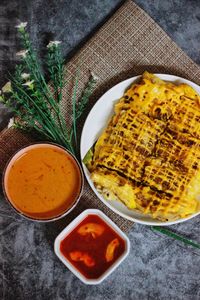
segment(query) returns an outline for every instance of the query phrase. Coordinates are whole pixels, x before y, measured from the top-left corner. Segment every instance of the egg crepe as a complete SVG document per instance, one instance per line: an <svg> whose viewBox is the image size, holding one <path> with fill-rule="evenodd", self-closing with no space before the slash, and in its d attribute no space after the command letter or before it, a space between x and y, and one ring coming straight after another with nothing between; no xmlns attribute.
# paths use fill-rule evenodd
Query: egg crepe
<svg viewBox="0 0 200 300"><path fill-rule="evenodd" d="M152 152L155 146L157 139L164 129L165 125L162 121L158 120L153 121L143 113L139 113L130 108L129 110L121 112L118 121L113 130L109 130L109 137L108 135L102 140L101 138L97 143L95 149L95 153L94 168L101 166L107 167L109 169L114 170L131 179L140 182L142 178L143 166L145 160ZM98 154L96 154L96 147L98 150Z"/></svg>
<svg viewBox="0 0 200 300"><path fill-rule="evenodd" d="M97 141L88 166L91 173L91 178L99 192L108 200L118 200L124 203L129 209L133 209L161 220L174 220L186 217L200 210L198 198L200 191L200 121L200 98L194 89L185 84L175 84L163 81L152 74L145 72L138 83L134 83L125 93L115 106L115 112L108 125Z"/></svg>

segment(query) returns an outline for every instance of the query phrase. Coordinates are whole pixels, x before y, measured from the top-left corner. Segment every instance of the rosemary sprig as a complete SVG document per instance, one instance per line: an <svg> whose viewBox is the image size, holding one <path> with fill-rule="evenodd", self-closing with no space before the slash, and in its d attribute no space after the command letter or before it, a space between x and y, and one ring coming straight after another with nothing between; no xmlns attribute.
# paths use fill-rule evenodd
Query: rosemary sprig
<svg viewBox="0 0 200 300"><path fill-rule="evenodd" d="M14 75L10 75L10 82L6 84L0 93L0 101L13 111L15 116L14 121L14 126L27 131L34 131L44 138L62 145L75 154L77 153L77 121L84 111L94 87L96 80L92 74L81 97L77 101L78 80L78 76L76 76L73 94L71 99L72 103L72 127L69 123L68 127L62 114L60 105L62 101L64 82L64 60L62 56L59 41L50 42L47 47L47 51L46 64L49 77L51 81L51 85L49 86L43 74L41 66L36 54L32 46L26 27L27 23L22 23L17 26L24 49L17 54L21 57L21 62L16 68Z"/></svg>

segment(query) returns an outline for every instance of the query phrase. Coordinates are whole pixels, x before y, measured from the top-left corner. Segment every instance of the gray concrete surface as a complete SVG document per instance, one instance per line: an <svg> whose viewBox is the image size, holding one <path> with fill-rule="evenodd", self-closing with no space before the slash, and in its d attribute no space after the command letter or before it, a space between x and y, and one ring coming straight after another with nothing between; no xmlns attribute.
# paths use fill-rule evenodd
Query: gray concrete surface
<svg viewBox="0 0 200 300"><path fill-rule="evenodd" d="M65 220L49 224L38 224L24 220L14 213L1 196L0 203L0 299L5 300L31 299L65 300L103 300L112 299L121 300L160 299L165 300L173 299L200 300L200 252L162 235L153 233L150 228L135 224L130 232L131 250L130 254L124 263L104 282L98 286L87 286L81 283L55 256L53 250L54 239L65 225ZM14 26L18 20L28 21L31 37L36 48L42 57L44 46L48 39L62 40L64 44L64 54L68 57L73 54L74 49L90 35L118 5L122 1L116 0L38 0L0 0L0 85L5 84L7 72L12 70L16 60L15 53L19 47ZM178 45L196 62L200 64L200 0L186 0L136 0L135 2L151 15ZM200 224L200 218L198 217L185 223L170 227L188 237L200 242L199 232ZM5 120L5 111L1 108L1 115Z"/></svg>

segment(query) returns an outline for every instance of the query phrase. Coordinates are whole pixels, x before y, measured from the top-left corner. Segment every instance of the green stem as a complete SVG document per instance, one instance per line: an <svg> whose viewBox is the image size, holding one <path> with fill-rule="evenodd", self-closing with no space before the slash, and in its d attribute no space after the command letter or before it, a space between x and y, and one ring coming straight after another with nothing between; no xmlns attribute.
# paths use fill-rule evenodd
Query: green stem
<svg viewBox="0 0 200 300"><path fill-rule="evenodd" d="M79 72L76 77L76 78L73 94L72 98L72 102L73 118L73 132L74 136L75 146L77 146L77 141L76 126L76 98L77 94L78 82Z"/></svg>
<svg viewBox="0 0 200 300"><path fill-rule="evenodd" d="M169 237L173 238L184 243L188 245L190 245L196 248L200 249L200 244L195 242L191 240L186 238L183 236L179 234L177 234L168 229L158 226L151 226L152 230L157 231L166 235Z"/></svg>
<svg viewBox="0 0 200 300"><path fill-rule="evenodd" d="M40 114L44 119L53 132L55 132L56 136L57 136L57 140L61 142L62 144L64 140L65 142L65 136L63 141L60 137L60 133L61 132L57 131L57 127L55 123L54 122L53 118L51 118L51 122L48 118L43 112L34 100L19 86L13 81L13 85L14 83L18 89L19 89L21 93L25 95L35 107L37 109Z"/></svg>
<svg viewBox="0 0 200 300"><path fill-rule="evenodd" d="M28 94L22 89L20 87L21 83L20 85L20 82L19 82L13 78L13 82L16 86L17 88L21 90L21 92L23 92L26 96L27 97L28 95L29 99L33 99L31 98L30 98ZM53 122L54 127L55 129L56 125L52 118L50 113L48 113L49 111L49 107L48 109L47 105L45 110L48 115L48 116ZM64 138L65 140L65 135L68 135L64 132L62 132ZM35 96L38 101L39 101L41 100L37 97L39 96ZM33 104L36 105L35 101L31 103L35 103ZM18 98L20 102L22 100ZM39 106L36 107L39 108ZM44 101L43 104L45 103ZM59 119L58 121L60 121ZM17 94L16 95L17 97Z"/></svg>
<svg viewBox="0 0 200 300"><path fill-rule="evenodd" d="M59 107L55 101L51 92L43 76L37 61L34 56L30 41L29 42L29 37L26 31L22 31L24 32L21 32L21 36L24 43L25 47L29 52L28 54L29 54L25 59L26 63L29 68L30 72L34 75L35 79L40 86L43 92L45 97L50 104L56 114L56 116L63 134L63 135L67 137L67 140L69 140L68 132L66 126L65 120L60 112L60 108ZM28 57L30 56L30 62L28 58ZM60 61L58 65L59 67L60 65ZM62 97L62 94L61 96L58 97ZM58 62L58 57L57 60Z"/></svg>
<svg viewBox="0 0 200 300"><path fill-rule="evenodd" d="M42 74L39 73L39 70L36 72L31 66L30 62L28 58L25 59L25 60L28 67L30 71L33 75L35 80L40 86L40 87L43 91L43 93L46 99L51 106L55 113L61 129L64 136L66 135L67 137L67 139L69 139L67 130L65 124L65 122L61 113L59 107L55 101L51 92L48 87ZM37 73L40 75L38 79ZM44 85L41 84L41 79L42 81ZM31 54L30 52L30 56L31 58ZM33 60L32 63L34 63Z"/></svg>

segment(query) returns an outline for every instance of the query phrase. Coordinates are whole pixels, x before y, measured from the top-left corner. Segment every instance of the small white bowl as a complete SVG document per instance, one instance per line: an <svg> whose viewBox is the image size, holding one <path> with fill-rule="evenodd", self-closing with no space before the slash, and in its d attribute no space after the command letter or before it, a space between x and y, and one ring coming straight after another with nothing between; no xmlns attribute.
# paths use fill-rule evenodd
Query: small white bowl
<svg viewBox="0 0 200 300"><path fill-rule="evenodd" d="M62 262L67 266L70 271L80 279L83 283L92 285L99 284L112 273L127 256L129 254L130 250L130 242L126 235L117 227L115 223L102 212L100 210L94 209L88 209L84 211L77 217L59 234L55 240L54 245L54 249L55 253ZM88 279L75 268L68 259L64 256L60 250L60 245L62 240L63 240L89 215L93 214L91 215L96 215L99 217L106 223L124 240L125 244L125 249L122 255L97 279Z"/></svg>

